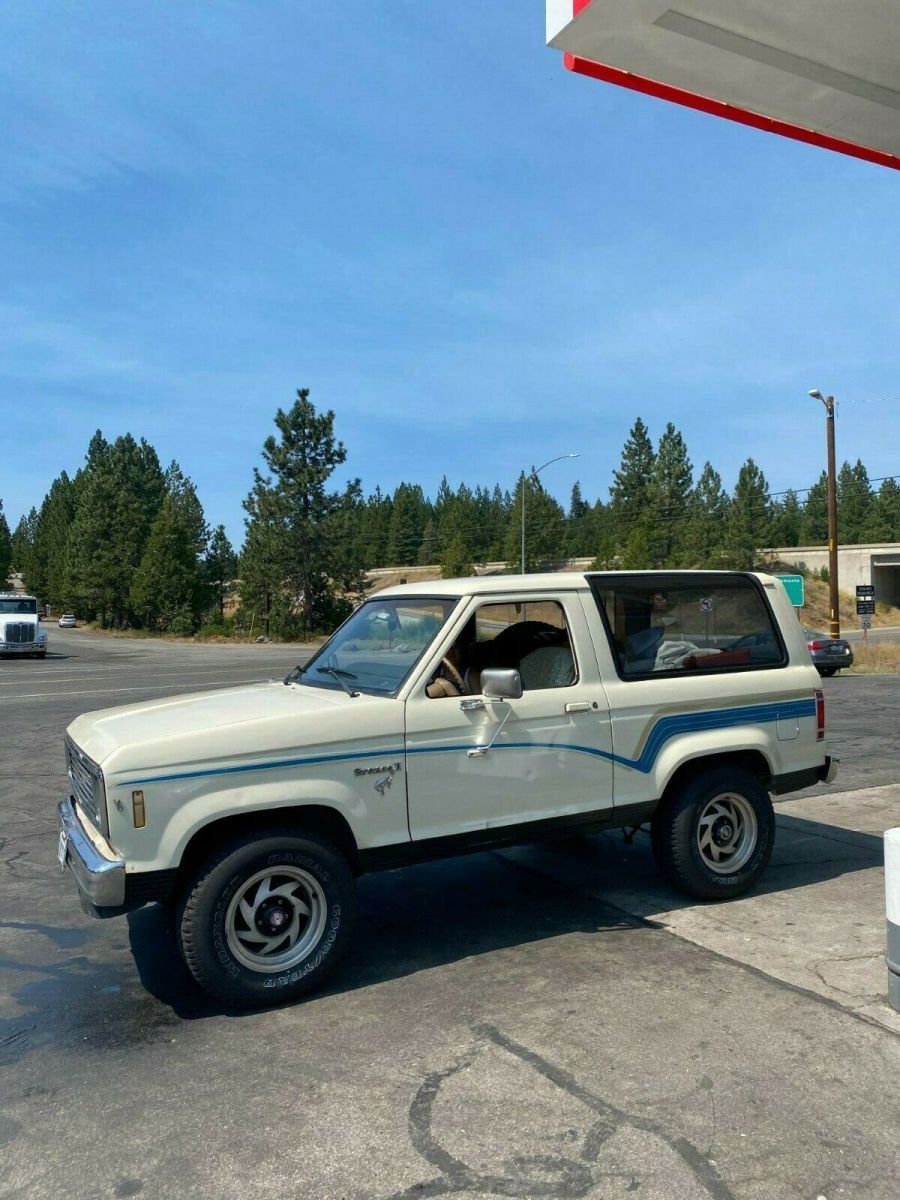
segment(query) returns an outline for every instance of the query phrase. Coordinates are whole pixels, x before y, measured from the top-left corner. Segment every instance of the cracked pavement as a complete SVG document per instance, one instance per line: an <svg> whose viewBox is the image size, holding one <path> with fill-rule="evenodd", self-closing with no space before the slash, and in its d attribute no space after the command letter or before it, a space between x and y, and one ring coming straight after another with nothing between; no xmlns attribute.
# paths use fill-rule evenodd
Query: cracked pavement
<svg viewBox="0 0 900 1200"><path fill-rule="evenodd" d="M276 646L202 647L110 640L52 630L48 662L0 662L3 745L0 799L0 1198L190 1197L228 1200L260 1192L276 1200L395 1200L437 1196L755 1200L894 1200L900 1111L900 1019L886 1004L881 833L900 822L900 785L895 782L900 678L826 679L830 735L843 761L839 783L780 802L775 856L757 892L724 906L689 904L659 882L643 835L629 847L613 834L416 867L360 880L361 917L355 947L327 991L303 1003L240 1017L223 1011L194 990L173 950L166 912L154 906L108 923L82 917L71 881L55 868L54 804L64 787L61 731L79 711L142 696L286 673L299 651Z"/></svg>

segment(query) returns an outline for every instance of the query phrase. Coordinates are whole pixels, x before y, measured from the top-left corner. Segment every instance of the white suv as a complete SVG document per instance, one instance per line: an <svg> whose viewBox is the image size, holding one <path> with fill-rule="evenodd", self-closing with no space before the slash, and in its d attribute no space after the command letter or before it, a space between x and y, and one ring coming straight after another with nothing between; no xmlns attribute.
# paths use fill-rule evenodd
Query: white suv
<svg viewBox="0 0 900 1200"><path fill-rule="evenodd" d="M200 984L232 1003L282 1002L319 984L348 945L355 908L354 876L361 872L573 832L649 826L656 860L670 882L693 898L724 899L746 892L766 867L776 833L771 796L833 779L837 763L824 752L824 699L797 619L780 581L766 576L723 572L645 572L473 578L391 588L363 604L303 668L296 668L282 681L152 701L80 717L67 730L67 756L73 794L60 804L59 858L75 875L86 912L109 917L151 901L172 902L183 959Z"/></svg>

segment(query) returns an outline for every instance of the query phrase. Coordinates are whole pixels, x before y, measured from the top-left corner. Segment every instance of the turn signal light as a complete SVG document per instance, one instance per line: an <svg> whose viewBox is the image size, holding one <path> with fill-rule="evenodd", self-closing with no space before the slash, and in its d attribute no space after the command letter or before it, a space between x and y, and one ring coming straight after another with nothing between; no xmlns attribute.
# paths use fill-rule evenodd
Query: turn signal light
<svg viewBox="0 0 900 1200"><path fill-rule="evenodd" d="M146 819L144 795L142 790L136 790L132 792L133 816L134 827L138 829L144 828L146 824Z"/></svg>

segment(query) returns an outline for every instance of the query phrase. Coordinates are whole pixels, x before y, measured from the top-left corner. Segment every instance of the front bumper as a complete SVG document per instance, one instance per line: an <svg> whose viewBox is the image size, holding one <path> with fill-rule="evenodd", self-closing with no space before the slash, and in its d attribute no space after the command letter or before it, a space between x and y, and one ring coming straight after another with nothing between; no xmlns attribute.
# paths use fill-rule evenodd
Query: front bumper
<svg viewBox="0 0 900 1200"><path fill-rule="evenodd" d="M0 654L31 654L46 651L47 647L47 640L30 643L8 643L0 641Z"/></svg>
<svg viewBox="0 0 900 1200"><path fill-rule="evenodd" d="M69 868L74 876L84 905L84 901L94 908L118 908L124 904L126 888L126 868L124 859L106 857L98 851L83 827L72 797L68 796L58 804L59 852L60 866Z"/></svg>

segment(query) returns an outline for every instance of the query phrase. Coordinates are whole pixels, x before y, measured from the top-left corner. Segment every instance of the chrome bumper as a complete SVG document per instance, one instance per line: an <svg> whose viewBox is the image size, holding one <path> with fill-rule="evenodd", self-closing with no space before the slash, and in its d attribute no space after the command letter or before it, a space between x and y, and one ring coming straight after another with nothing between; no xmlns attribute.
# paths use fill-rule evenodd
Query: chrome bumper
<svg viewBox="0 0 900 1200"><path fill-rule="evenodd" d="M84 830L71 795L58 804L59 851L60 864L63 868L68 867L72 871L83 897L98 908L122 906L125 900L125 861L121 859L107 859L98 852Z"/></svg>

